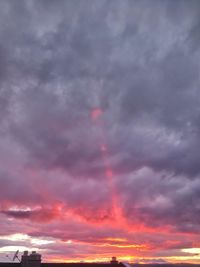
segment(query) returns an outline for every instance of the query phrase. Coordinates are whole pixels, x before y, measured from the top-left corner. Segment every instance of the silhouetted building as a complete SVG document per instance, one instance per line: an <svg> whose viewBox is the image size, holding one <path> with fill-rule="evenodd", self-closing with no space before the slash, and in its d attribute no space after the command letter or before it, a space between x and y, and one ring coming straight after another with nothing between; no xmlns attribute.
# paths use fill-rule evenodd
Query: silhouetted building
<svg viewBox="0 0 200 267"><path fill-rule="evenodd" d="M17 263L0 263L0 267L124 267L126 266L122 264L124 263L119 263L116 258L117 257L112 257L110 263L41 263L41 255L37 253L34 251L30 254L28 254L28 251L25 251L21 258L21 262Z"/></svg>
<svg viewBox="0 0 200 267"><path fill-rule="evenodd" d="M41 255L37 253L34 250L29 256L28 251L24 251L24 253L21 258L21 267L41 267Z"/></svg>
<svg viewBox="0 0 200 267"><path fill-rule="evenodd" d="M112 257L111 262L109 263L114 264L118 264L118 262L116 258L117 257Z"/></svg>

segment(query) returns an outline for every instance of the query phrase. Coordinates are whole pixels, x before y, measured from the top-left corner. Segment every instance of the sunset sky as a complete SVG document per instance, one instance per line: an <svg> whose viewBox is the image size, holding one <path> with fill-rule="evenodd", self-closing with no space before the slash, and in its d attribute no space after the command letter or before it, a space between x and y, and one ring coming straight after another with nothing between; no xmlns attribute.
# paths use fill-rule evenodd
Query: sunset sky
<svg viewBox="0 0 200 267"><path fill-rule="evenodd" d="M116 255L121 261L138 262L187 262L200 263L200 49L200 0L194 0L0 0L0 261L6 261L13 256L15 251L36 250L41 253L44 261L105 261Z"/></svg>

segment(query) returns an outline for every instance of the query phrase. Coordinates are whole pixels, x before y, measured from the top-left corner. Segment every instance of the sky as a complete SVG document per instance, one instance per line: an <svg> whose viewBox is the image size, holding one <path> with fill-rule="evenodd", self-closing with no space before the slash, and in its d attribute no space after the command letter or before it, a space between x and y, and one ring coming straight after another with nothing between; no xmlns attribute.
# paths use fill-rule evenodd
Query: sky
<svg viewBox="0 0 200 267"><path fill-rule="evenodd" d="M0 0L0 261L5 261L12 257L15 251L35 250L42 254L43 261L61 262L78 261L107 261L113 256L117 256L120 261L137 262L187 262L200 263L200 80L200 0L30 0L22 1Z"/></svg>

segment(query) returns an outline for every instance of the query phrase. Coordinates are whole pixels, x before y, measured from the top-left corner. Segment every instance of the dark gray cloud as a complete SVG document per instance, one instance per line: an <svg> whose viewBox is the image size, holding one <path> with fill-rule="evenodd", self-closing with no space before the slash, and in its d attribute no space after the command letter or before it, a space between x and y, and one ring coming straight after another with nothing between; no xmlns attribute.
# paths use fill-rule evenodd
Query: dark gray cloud
<svg viewBox="0 0 200 267"><path fill-rule="evenodd" d="M106 0L31 1L14 2L1 0L0 5L0 188L1 216L10 220L18 221L50 224L54 221L65 220L66 212L90 226L101 222L110 224L117 214L113 207L118 203L126 222L117 219L114 226L120 234L119 228L142 225L147 228L164 228L166 232L181 233L199 233L200 154L199 150L200 104L199 81L200 58L199 41L199 0L158 1ZM185 245L183 237L178 237L179 243L165 244L170 249L178 249ZM43 226L33 226L32 233L44 233ZM153 245L159 243L154 235L154 241L147 239ZM60 239L64 231L55 234ZM94 236L98 235L95 229Z"/></svg>
<svg viewBox="0 0 200 267"><path fill-rule="evenodd" d="M133 176L131 176L124 181L124 177L119 182L119 187L123 193L124 210L129 221L137 224L137 223L141 222L150 227L155 228L159 227L164 229L169 227L170 231L175 232L191 232L195 233L199 232L199 190L199 178L192 181L182 176L177 177L171 176L167 176L161 173L157 174L147 169L142 169Z"/></svg>

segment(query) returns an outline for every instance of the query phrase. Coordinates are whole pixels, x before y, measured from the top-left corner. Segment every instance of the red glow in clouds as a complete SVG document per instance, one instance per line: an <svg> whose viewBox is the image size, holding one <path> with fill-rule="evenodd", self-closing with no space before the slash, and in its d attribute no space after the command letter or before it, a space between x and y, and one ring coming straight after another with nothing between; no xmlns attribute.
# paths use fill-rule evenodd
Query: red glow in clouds
<svg viewBox="0 0 200 267"><path fill-rule="evenodd" d="M107 179L107 184L111 195L112 203L112 210L115 218L116 218L118 226L127 227L128 227L126 220L124 217L123 213L121 208L120 201L118 198L118 195L116 191L114 179L114 174L113 170L109 161L109 149L107 144L106 131L105 126L104 128L104 123L101 117L103 111L101 108L97 107L98 108L94 108L91 112L91 117L94 123L99 130L100 135L99 136L99 140L101 144L100 146L100 150L102 155L102 160L105 170L105 175Z"/></svg>
<svg viewBox="0 0 200 267"><path fill-rule="evenodd" d="M91 116L93 120L96 120L102 115L103 111L102 109L97 107L98 108L94 108L91 112Z"/></svg>

